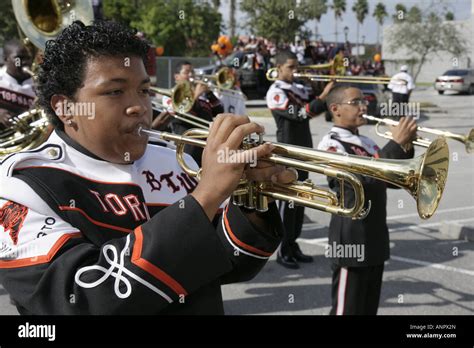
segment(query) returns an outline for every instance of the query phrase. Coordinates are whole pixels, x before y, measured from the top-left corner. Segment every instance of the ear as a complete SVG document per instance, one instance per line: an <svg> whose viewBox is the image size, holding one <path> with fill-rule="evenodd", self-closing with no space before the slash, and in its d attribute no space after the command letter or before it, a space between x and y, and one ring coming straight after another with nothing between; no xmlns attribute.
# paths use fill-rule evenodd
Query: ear
<svg viewBox="0 0 474 348"><path fill-rule="evenodd" d="M334 117L340 117L339 113L338 112L338 108L339 108L338 104L332 103L329 105L329 109L333 116Z"/></svg>
<svg viewBox="0 0 474 348"><path fill-rule="evenodd" d="M69 101L67 97L63 95L58 95L54 94L51 98L50 104L55 113L60 120L66 125L70 124L73 118L73 116L69 111L68 103Z"/></svg>

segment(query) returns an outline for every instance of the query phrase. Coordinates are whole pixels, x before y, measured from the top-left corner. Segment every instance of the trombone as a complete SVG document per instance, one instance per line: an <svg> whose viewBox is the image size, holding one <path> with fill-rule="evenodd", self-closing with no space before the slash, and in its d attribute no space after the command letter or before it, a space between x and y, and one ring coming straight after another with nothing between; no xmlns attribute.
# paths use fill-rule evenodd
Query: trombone
<svg viewBox="0 0 474 348"><path fill-rule="evenodd" d="M198 75L190 79L190 83L203 83L210 87L218 92L232 96L237 96L246 98L244 94L241 91L233 89L236 81L235 76L230 68L226 67L222 67L218 72L212 75L208 75L204 74Z"/></svg>
<svg viewBox="0 0 474 348"><path fill-rule="evenodd" d="M369 201L368 208L364 209L364 190L361 183L354 174L366 175L402 188L409 192L416 201L419 216L423 219L428 219L433 215L439 204L446 182L449 163L449 151L444 138L439 138L431 142L425 154L416 158L408 160L399 160L379 159L329 152L280 143L271 143L276 147L271 155L263 160L282 165L291 166L295 168L336 178L340 183L341 190L339 198L334 192L323 188L319 188L309 180L286 185L263 182L255 182L242 179L233 194L232 199L235 204L260 211L268 210L268 197L281 200L290 201L303 206L346 217L357 219L364 218L368 214L370 207ZM159 140L174 141L177 146L176 153L178 162L184 171L191 176L199 179L201 169L195 170L187 165L184 158L184 145L188 144L196 146L206 147L206 139L209 133L207 129L191 129L180 135L144 129L140 126L137 130L138 135L150 137ZM347 182L355 192L355 201L353 207L345 207L344 202L344 186ZM248 151L264 142L260 134L257 141L250 136L244 140L242 148Z"/></svg>
<svg viewBox="0 0 474 348"><path fill-rule="evenodd" d="M174 118L186 122L196 127L208 129L210 125L210 122L194 115L193 115L188 112L192 109L194 102L194 98L192 88L190 82L186 81L179 83L171 89L165 89L154 87L149 87L152 91L169 97L171 100L173 112L169 114ZM155 100L152 100L152 105L153 109L159 112L166 111L169 109L161 103Z"/></svg>
<svg viewBox="0 0 474 348"><path fill-rule="evenodd" d="M172 102L172 106L174 110L184 113L188 112L192 109L194 102L194 95L191 83L187 81L184 81L177 84L171 89L167 89L155 87L150 87L150 90L156 93L166 96L170 98Z"/></svg>
<svg viewBox="0 0 474 348"><path fill-rule="evenodd" d="M330 75L320 75L312 73L300 72L296 72L292 74L296 78L306 78L312 81L318 81L327 82L331 81L347 83L354 83L377 84L389 84L391 79L390 77L364 76L352 76ZM274 81L278 79L278 71L275 67L267 70L266 76L269 81ZM297 70L306 70L301 67L298 67Z"/></svg>
<svg viewBox="0 0 474 348"><path fill-rule="evenodd" d="M458 134L447 131L423 127L417 127L417 131L428 133L446 138L452 139L460 142L464 144L467 153L474 153L474 129L471 129L467 135ZM388 118L378 118L373 116L367 115L363 115L363 119L364 118L368 120L377 122L376 126L376 134L382 137L389 139L393 139L391 131L384 132L380 131L379 127L383 125L388 126L396 126L399 122L392 120ZM425 147L429 147L432 141L431 139L427 138L417 137L412 143L419 146Z"/></svg>
<svg viewBox="0 0 474 348"><path fill-rule="evenodd" d="M169 113L172 117L176 119L190 124L193 126L204 129L208 129L210 126L210 122L204 119L198 117L189 113L176 111L173 110L173 112ZM159 112L168 111L168 108L159 102L152 100L152 105L153 109Z"/></svg>
<svg viewBox="0 0 474 348"><path fill-rule="evenodd" d="M212 75L203 74L195 76L191 82L198 82L200 81L204 83L211 83L216 86L220 89L228 89L232 90L235 84L235 77L230 68L226 67L222 67L219 71Z"/></svg>

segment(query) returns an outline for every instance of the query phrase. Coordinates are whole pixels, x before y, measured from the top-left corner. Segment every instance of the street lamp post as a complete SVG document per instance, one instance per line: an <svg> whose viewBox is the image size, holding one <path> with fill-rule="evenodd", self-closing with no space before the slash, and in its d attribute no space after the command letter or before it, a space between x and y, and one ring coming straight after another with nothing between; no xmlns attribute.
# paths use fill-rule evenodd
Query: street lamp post
<svg viewBox="0 0 474 348"><path fill-rule="evenodd" d="M348 40L348 35L349 29L346 25L343 30L344 31L345 39L346 43Z"/></svg>
<svg viewBox="0 0 474 348"><path fill-rule="evenodd" d="M361 45L363 47L364 47L363 53L364 52L363 54L365 54L365 44L364 46L365 40L365 35L362 35L361 40L362 38Z"/></svg>

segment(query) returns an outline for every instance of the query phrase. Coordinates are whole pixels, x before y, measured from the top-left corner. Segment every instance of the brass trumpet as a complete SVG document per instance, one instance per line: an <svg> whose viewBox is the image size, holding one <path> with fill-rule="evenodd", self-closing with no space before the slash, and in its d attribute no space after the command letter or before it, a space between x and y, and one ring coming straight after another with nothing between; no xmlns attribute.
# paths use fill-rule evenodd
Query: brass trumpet
<svg viewBox="0 0 474 348"><path fill-rule="evenodd" d="M190 111L192 109L194 102L194 96L192 86L189 81L184 81L177 84L171 89L167 89L155 87L149 87L154 92L166 96L170 97L172 102L172 106L174 110L185 113Z"/></svg>
<svg viewBox="0 0 474 348"><path fill-rule="evenodd" d="M227 90L232 90L235 84L235 77L230 68L226 67L222 67L219 71L212 75L208 75L204 74L195 76L191 82L198 82L200 81L204 83L209 83L214 84L217 88Z"/></svg>
<svg viewBox="0 0 474 348"><path fill-rule="evenodd" d="M324 211L346 217L363 218L368 214L368 209L364 209L364 193L363 186L354 174L366 175L405 189L415 198L419 216L423 219L427 219L433 215L440 201L446 182L449 163L449 151L444 138L438 138L431 143L425 154L417 158L409 160L399 160L377 159L316 150L298 146L279 143L271 143L276 147L272 155L262 160L336 178L340 181L341 192L339 198L330 190L316 187L311 181L299 182L288 185L281 185L265 182L252 182L242 179L233 195L233 200L235 204L263 211L267 209L268 197L281 200L292 201L303 206ZM208 130L200 129L191 129L180 135L144 129L140 127L137 131L139 135L145 135L159 140L174 141L177 146L176 150L178 163L188 175L199 178L201 170L196 170L188 166L184 159L184 145L188 144L196 146L205 147ZM354 206L349 208L344 206L344 183L350 183L355 193L355 201ZM250 137L243 142L243 149L248 150L264 142L261 135L257 141Z"/></svg>
<svg viewBox="0 0 474 348"><path fill-rule="evenodd" d="M458 134L447 131L423 127L417 127L418 132L423 132L455 140L465 144L465 148L467 153L474 153L474 129L471 129L467 135ZM377 122L376 127L376 133L380 136L389 139L393 139L391 131L387 131L383 132L378 128L383 125L388 126L396 126L399 122L392 120L388 118L380 118L368 115L363 115L364 118L368 120ZM425 147L429 147L432 142L432 140L428 138L417 137L412 143L415 145Z"/></svg>

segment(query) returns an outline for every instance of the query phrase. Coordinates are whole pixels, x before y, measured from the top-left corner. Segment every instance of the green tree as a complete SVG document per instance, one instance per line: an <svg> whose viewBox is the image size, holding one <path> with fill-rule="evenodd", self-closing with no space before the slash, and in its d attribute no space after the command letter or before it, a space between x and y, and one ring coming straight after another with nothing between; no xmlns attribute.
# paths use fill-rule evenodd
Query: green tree
<svg viewBox="0 0 474 348"><path fill-rule="evenodd" d="M454 16L453 12L450 11L446 13L445 16L445 20L448 21L452 21L454 20Z"/></svg>
<svg viewBox="0 0 474 348"><path fill-rule="evenodd" d="M315 28L315 37L319 36L318 35L318 28L322 15L326 14L328 9L327 2L327 0L313 0L308 2L309 8L310 18L315 20L316 21Z"/></svg>
<svg viewBox="0 0 474 348"><path fill-rule="evenodd" d="M367 0L357 0L357 2L353 5L352 10L356 15L357 23L356 29L357 45L358 46L357 51L357 58L359 55L359 28L363 23L367 14L368 14L369 10L368 4Z"/></svg>
<svg viewBox="0 0 474 348"><path fill-rule="evenodd" d="M380 29L383 24L385 19L388 15L386 11L385 5L382 3L377 3L375 8L373 14L372 14L375 18L377 22L377 52L381 51L380 50Z"/></svg>
<svg viewBox="0 0 474 348"><path fill-rule="evenodd" d="M467 43L462 34L452 23L442 21L441 17L433 13L431 13L419 23L411 23L407 22L398 24L393 26L388 34L389 48L390 52L395 52L399 50L403 50L407 60L417 60L418 66L414 77L415 81L421 70L422 66L440 52L447 52L457 57L468 52Z"/></svg>
<svg viewBox="0 0 474 348"><path fill-rule="evenodd" d="M408 22L413 23L420 23L422 20L422 13L420 9L416 6L412 6L414 7L411 7L407 15L407 18Z"/></svg>
<svg viewBox="0 0 474 348"><path fill-rule="evenodd" d="M402 22L405 18L406 20L407 12L407 8L402 4L396 4L395 8L395 12L393 16L392 16L395 23L397 23Z"/></svg>
<svg viewBox="0 0 474 348"><path fill-rule="evenodd" d="M335 21L335 41L337 44L338 40L338 27L337 25L338 19L341 19L342 15L346 10L346 1L344 0L333 0L333 4L329 7L334 11Z"/></svg>
<svg viewBox="0 0 474 348"><path fill-rule="evenodd" d="M264 1L258 0L242 0L240 6L242 11L247 14L247 24L253 34L263 36L276 42L277 44L284 41L289 42L293 41L296 34L309 18L309 10L307 1L287 0L268 0Z"/></svg>
<svg viewBox="0 0 474 348"><path fill-rule="evenodd" d="M208 56L210 52L210 45L218 38L221 28L222 16L212 3L189 0L143 0L132 3L126 0L104 0L104 12L106 17L121 21L136 29L145 33L147 37L153 44L164 47L165 55L185 56Z"/></svg>
<svg viewBox="0 0 474 348"><path fill-rule="evenodd" d="M14 38L18 38L18 34L17 23L12 8L11 1L0 1L0 14L1 12L0 21L0 47L3 47L4 43L9 40Z"/></svg>
<svg viewBox="0 0 474 348"><path fill-rule="evenodd" d="M146 6L145 2L148 3L150 2L146 0L138 2L137 1L113 0L103 0L103 8L105 17L125 24L130 26L131 22L139 19L139 16L142 10L143 6Z"/></svg>
<svg viewBox="0 0 474 348"><path fill-rule="evenodd" d="M220 6L221 3L220 0L213 0L211 1L214 8L214 9L218 10Z"/></svg>

